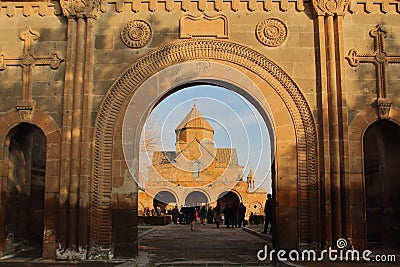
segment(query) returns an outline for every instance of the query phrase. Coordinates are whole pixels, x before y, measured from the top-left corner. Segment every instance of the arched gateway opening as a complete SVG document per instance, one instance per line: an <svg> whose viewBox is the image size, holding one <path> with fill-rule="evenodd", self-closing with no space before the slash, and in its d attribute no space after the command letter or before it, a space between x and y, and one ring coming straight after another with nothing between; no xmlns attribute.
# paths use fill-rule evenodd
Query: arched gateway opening
<svg viewBox="0 0 400 267"><path fill-rule="evenodd" d="M2 193L2 202L5 207L5 237L6 237L4 254L14 253L12 252L20 253L24 250L31 249L30 255L41 256L43 243L44 221L44 205L45 183L46 159L46 138L42 130L35 126L27 123L22 123L10 130L8 142L8 150L6 153L7 161L7 169L5 189Z"/></svg>
<svg viewBox="0 0 400 267"><path fill-rule="evenodd" d="M221 193L218 197L218 202L220 203L221 207L225 207L227 205L232 206L230 205L235 204L237 207L241 201L239 197L236 193L231 191Z"/></svg>
<svg viewBox="0 0 400 267"><path fill-rule="evenodd" d="M92 244L114 244L114 256L119 257L134 256L137 249L136 239L127 240L126 236L118 236L118 233L125 233L135 226L137 187L136 189L132 179L137 179L139 142L131 140L139 140L143 126L152 109L165 97L185 85L204 82L221 86L238 93L250 101L259 112L270 129L272 144L280 143L280 147L274 145L275 170L286 179L273 179L272 190L280 209L276 211L275 244L281 248L296 248L299 244L307 245L319 242L319 200L318 195L316 133L311 111L304 97L295 83L281 68L262 55L246 47L225 41L192 39L171 44L159 49L135 62L110 88L105 97L97 117L95 127L95 144L93 168L91 225L90 234ZM121 166L120 175L115 175L110 167L114 164ZM130 111L136 114L127 121L123 120ZM121 157L121 151L125 152L124 158Z"/></svg>
<svg viewBox="0 0 400 267"><path fill-rule="evenodd" d="M185 200L185 206L190 207L199 207L208 203L209 201L207 197L204 193L198 191L194 191L194 192L189 193Z"/></svg>
<svg viewBox="0 0 400 267"><path fill-rule="evenodd" d="M158 208L159 208L162 213L165 213L167 209L168 210L171 209L175 206L177 202L176 198L171 192L167 191L160 191L154 196L153 205L154 208L157 212Z"/></svg>
<svg viewBox="0 0 400 267"><path fill-rule="evenodd" d="M393 122L386 120L381 120L369 126L365 132L363 141L364 145L364 162L366 205L367 233L368 242L384 244L390 246L400 247L400 185L400 169L399 165L400 159L400 127Z"/></svg>

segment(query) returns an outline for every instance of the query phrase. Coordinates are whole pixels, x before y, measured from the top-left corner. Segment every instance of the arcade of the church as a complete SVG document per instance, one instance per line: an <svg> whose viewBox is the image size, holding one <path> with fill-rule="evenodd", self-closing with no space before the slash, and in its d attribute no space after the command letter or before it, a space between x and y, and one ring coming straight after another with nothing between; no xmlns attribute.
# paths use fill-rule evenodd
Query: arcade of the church
<svg viewBox="0 0 400 267"><path fill-rule="evenodd" d="M221 148L213 142L213 130L195 107L176 129L176 151L158 151L154 153L148 182L144 192L138 185L140 140L143 127L152 110L168 96L186 87L201 84L216 85L235 92L247 99L259 112L270 134L271 175L273 202L273 223L272 241L275 249L322 249L335 245L338 239L344 238L349 246L361 250L373 244L389 248L400 246L400 89L400 2L395 0L52 0L0 1L0 256L16 253L22 243L36 247L45 259L130 259L138 256L138 214L164 196L177 205L208 203L218 200L244 202L250 212L253 201L264 205L265 193L252 189L252 173L243 173L235 148ZM162 188L142 198L142 194L154 183L163 184ZM208 186L218 189L209 191Z"/></svg>

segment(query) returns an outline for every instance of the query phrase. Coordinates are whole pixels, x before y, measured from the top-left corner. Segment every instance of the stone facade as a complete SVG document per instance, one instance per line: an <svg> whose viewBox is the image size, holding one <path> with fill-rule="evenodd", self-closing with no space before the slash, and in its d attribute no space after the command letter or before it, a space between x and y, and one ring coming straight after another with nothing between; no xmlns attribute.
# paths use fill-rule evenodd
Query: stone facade
<svg viewBox="0 0 400 267"><path fill-rule="evenodd" d="M222 206L234 204L238 205L241 201L246 208L246 217L252 212L254 214L263 215L264 211L263 207L266 199L266 191L262 188L254 188L254 176L251 169L245 182L243 178L243 166L239 165L236 148L216 148L214 142L214 130L195 105L175 130L176 138L176 151L154 151L151 164L148 168L148 177L144 184L144 190L139 191L138 200L139 215L144 215L144 211L155 209L158 205L164 213L166 209L171 209L176 205L180 208L184 206L199 206L208 204L214 207L218 200Z"/></svg>
<svg viewBox="0 0 400 267"><path fill-rule="evenodd" d="M137 176L140 132L151 109L168 94L185 86L200 83L220 85L243 95L259 110L270 129L273 146L274 244L278 248L324 247L335 243L338 238L346 238L349 244L361 249L366 247L369 236L368 217L377 204L370 203L365 195L377 196L368 188L370 171L380 179L391 181L397 171L385 172L385 168L399 169L390 159L398 155L393 150L399 141L396 131L400 122L400 94L397 89L400 78L400 2L392 0L118 0L4 1L0 0L0 152L1 190L0 214L10 214L14 195L42 194L44 202L38 211L43 213L43 256L49 258L66 257L65 251L77 258L127 258L137 256L137 229L138 189L131 176ZM24 237L23 231L16 231L12 213L8 216L0 216L0 255L12 249L12 240ZM35 181L37 188L12 186L14 178L21 184L34 180L42 171L33 172L33 162L45 162L44 187ZM393 208L398 215L397 183L385 182L381 192L392 192L391 198L380 202L383 208ZM39 150L46 153L40 158L31 157L40 142L33 144L33 132L45 137ZM381 146L382 159L370 158L368 153L373 153L377 140L386 144ZM393 135L384 134L384 129L395 129ZM20 166L25 170L17 172L15 166ZM389 221L400 221L383 215ZM125 121L126 114L130 114L130 121ZM17 204L30 205L28 200Z"/></svg>

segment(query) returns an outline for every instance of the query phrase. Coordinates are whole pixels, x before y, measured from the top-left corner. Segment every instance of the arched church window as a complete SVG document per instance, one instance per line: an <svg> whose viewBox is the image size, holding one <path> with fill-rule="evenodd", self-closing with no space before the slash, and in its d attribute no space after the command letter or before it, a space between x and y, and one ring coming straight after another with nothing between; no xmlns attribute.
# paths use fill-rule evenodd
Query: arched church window
<svg viewBox="0 0 400 267"><path fill-rule="evenodd" d="M194 178L199 178L199 162L195 161L197 162L194 162L193 167L193 172Z"/></svg>

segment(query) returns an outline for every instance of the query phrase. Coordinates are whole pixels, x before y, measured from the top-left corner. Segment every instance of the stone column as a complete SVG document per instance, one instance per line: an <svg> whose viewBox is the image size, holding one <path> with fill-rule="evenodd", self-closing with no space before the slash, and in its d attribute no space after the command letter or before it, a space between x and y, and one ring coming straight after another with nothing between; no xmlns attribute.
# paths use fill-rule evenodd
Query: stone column
<svg viewBox="0 0 400 267"><path fill-rule="evenodd" d="M82 121L82 132L80 161L81 171L79 189L79 241L78 239L79 244L88 244L89 228L88 224L89 220L90 192L91 157L91 150L93 127L92 117L93 103L92 93L93 89L94 54L94 45L93 41L94 39L93 32L94 22L95 22L93 17L87 17L86 26L86 39L85 60L83 86Z"/></svg>
<svg viewBox="0 0 400 267"><path fill-rule="evenodd" d="M318 108L321 113L319 117L320 153L321 169L320 167L321 187L322 215L322 237L326 242L325 246L329 246L340 238L346 238L350 234L346 227L346 218L348 218L349 207L348 203L347 194L346 176L348 167L347 146L348 141L347 132L347 125L346 94L344 84L344 72L343 67L345 58L343 52L342 19L349 3L345 0L340 1L326 0L314 0L313 5L316 15L315 23L316 23L318 45L317 50L318 77L320 77L317 90L318 104Z"/></svg>
<svg viewBox="0 0 400 267"><path fill-rule="evenodd" d="M74 81L75 58L76 38L76 31L77 25L76 20L70 17L68 20L68 32L66 58L66 67L63 100L64 98L63 107L62 143L61 160L60 194L60 220L59 241L63 249L67 247L68 239L68 224L69 192L70 171L71 163L71 138L72 130L71 132L72 120L72 99L73 101L72 93Z"/></svg>
<svg viewBox="0 0 400 267"><path fill-rule="evenodd" d="M74 77L73 96L72 124L71 147L71 162L69 192L69 215L68 222L69 226L68 245L69 248L77 249L78 229L78 204L80 172L80 159L81 137L82 104L83 86L83 74L85 59L85 31L86 25L85 18L81 17L77 19L77 31L76 54Z"/></svg>
<svg viewBox="0 0 400 267"><path fill-rule="evenodd" d="M91 154L92 118L92 100L94 57L93 28L94 21L99 12L100 1L96 0L81 2L69 0L60 0L64 15L68 18L68 29L67 64L65 79L63 115L62 181L60 202L61 206L60 220L62 220L60 242L63 247L77 250L82 247L87 249L89 229L88 223L89 219L90 192Z"/></svg>

